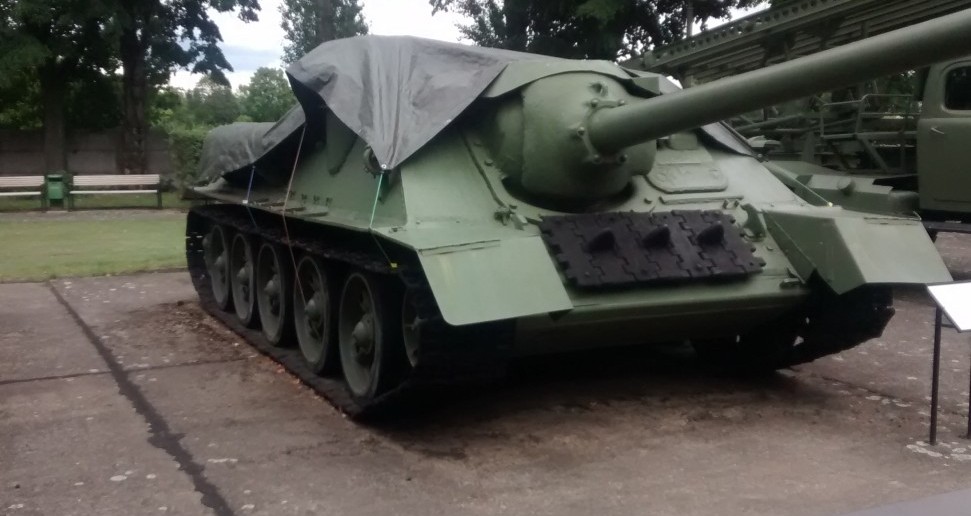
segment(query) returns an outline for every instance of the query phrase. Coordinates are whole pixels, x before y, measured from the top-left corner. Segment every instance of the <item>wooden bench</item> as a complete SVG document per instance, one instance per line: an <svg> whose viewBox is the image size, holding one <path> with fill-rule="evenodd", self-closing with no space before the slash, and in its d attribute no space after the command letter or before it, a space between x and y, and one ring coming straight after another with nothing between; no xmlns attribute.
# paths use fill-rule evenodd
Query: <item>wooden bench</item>
<svg viewBox="0 0 971 516"><path fill-rule="evenodd" d="M33 197L35 196L39 198L42 209L46 208L45 181L45 177L41 175L34 175L32 176L8 176L4 177L0 176L0 197Z"/></svg>
<svg viewBox="0 0 971 516"><path fill-rule="evenodd" d="M160 185L160 176L156 174L131 174L127 175L76 175L71 178L71 183L68 193L68 209L74 209L75 196L82 195L145 194L155 193L157 200L157 208L162 209L162 201ZM120 187L155 187L151 189L129 189Z"/></svg>

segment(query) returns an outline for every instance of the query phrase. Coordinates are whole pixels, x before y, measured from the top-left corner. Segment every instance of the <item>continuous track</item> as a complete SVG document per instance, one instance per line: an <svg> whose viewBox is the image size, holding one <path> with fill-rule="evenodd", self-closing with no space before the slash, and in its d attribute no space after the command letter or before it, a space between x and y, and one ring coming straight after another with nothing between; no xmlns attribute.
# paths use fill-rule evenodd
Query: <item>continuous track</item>
<svg viewBox="0 0 971 516"><path fill-rule="evenodd" d="M274 359L333 404L339 410L356 419L379 417L429 401L429 396L446 391L440 387L486 383L501 378L510 355L515 329L514 321L501 321L458 327L450 326L444 321L425 277L413 253L389 244L379 249L370 235L339 230L321 225L289 219L285 231L282 217L238 205L216 204L193 208L187 217L187 260L190 274L203 308L241 336L258 350ZM296 347L274 347L258 329L248 328L230 311L222 311L214 300L202 245L203 238L213 224L291 249L294 256L310 255L344 272L367 271L394 285L394 292L408 292L412 297L420 323L421 342L416 365L403 367L393 386L371 399L362 400L351 395L339 373L321 376L312 372ZM846 295L818 294L799 315L785 319L785 333L795 333L799 338L795 346L783 339L775 339L776 344L726 349L716 355L730 367L742 365L742 371L777 369L811 361L852 347L880 335L893 313L889 287L865 287ZM825 286L819 285L817 291L829 291ZM772 333L774 326L769 325L764 330Z"/></svg>
<svg viewBox="0 0 971 516"><path fill-rule="evenodd" d="M203 308L245 339L262 353L271 357L332 403L336 408L356 419L378 417L424 402L443 386L478 384L496 380L503 375L513 336L514 325L511 320L458 327L448 325L443 319L425 278L412 254L402 249L386 248L394 262L393 266L370 237L328 231L318 226L310 227L298 220L289 221L285 232L282 217L234 205L209 205L193 208L188 215L186 237L189 272ZM312 373L296 347L274 347L259 330L245 327L232 312L219 309L213 296L201 241L213 224L289 248L295 254L310 255L345 271L360 270L379 275L399 292L402 288L410 292L420 321L421 344L416 365L404 367L394 386L371 400L362 400L350 394L340 375L322 376Z"/></svg>

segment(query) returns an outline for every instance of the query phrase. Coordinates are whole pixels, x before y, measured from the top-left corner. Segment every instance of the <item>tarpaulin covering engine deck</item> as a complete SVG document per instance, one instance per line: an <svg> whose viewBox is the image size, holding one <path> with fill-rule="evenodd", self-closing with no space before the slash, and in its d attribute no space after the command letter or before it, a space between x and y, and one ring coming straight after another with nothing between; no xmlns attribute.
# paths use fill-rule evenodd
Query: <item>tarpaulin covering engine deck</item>
<svg viewBox="0 0 971 516"><path fill-rule="evenodd" d="M403 36L360 36L324 43L288 67L287 74L301 109L294 108L276 124L237 123L215 129L207 139L200 165L202 176L210 180L257 165L271 154L282 155L287 153L273 151L299 133L307 120L321 120L328 109L371 147L379 164L386 169L397 167L463 113L477 98L501 96L545 76L576 71L593 72L614 77L646 97L667 92L677 87L667 84L653 93L631 80L638 77L658 77L654 74L626 70L611 62L573 60ZM748 153L748 149L727 128L709 125L704 131L714 139L737 152ZM516 73L502 74L508 68L515 68ZM501 74L515 80L497 80Z"/></svg>

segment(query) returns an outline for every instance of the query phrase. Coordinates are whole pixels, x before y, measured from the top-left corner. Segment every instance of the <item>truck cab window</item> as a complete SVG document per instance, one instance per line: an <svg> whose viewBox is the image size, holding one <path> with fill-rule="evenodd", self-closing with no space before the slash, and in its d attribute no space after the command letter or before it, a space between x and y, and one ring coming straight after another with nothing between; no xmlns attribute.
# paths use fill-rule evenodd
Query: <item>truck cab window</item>
<svg viewBox="0 0 971 516"><path fill-rule="evenodd" d="M947 76L945 94L945 105L947 109L954 110L964 110L971 111L971 67L964 67L950 71Z"/></svg>

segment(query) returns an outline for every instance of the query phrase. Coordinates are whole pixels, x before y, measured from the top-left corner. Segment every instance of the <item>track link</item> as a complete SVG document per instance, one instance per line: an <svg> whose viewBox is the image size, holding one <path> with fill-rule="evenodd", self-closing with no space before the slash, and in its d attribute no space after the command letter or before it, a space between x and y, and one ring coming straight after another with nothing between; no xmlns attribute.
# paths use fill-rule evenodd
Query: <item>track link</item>
<svg viewBox="0 0 971 516"><path fill-rule="evenodd" d="M504 375L513 339L514 321L502 321L455 327L445 322L415 256L409 251L388 245L384 251L393 254L394 266L376 246L373 239L316 228L298 220L288 220L289 234L283 229L283 217L234 205L216 204L193 208L188 215L186 233L186 249L188 269L203 309L226 325L262 353L272 358L325 398L340 411L356 419L377 418L428 403L442 387L486 383L500 379ZM220 310L213 297L202 247L202 238L214 223L231 229L349 269L359 269L383 276L385 280L398 282L411 293L420 322L421 344L416 365L404 372L396 386L365 403L350 395L339 373L335 376L319 376L311 371L295 347L274 347L259 330L245 327L232 313Z"/></svg>

